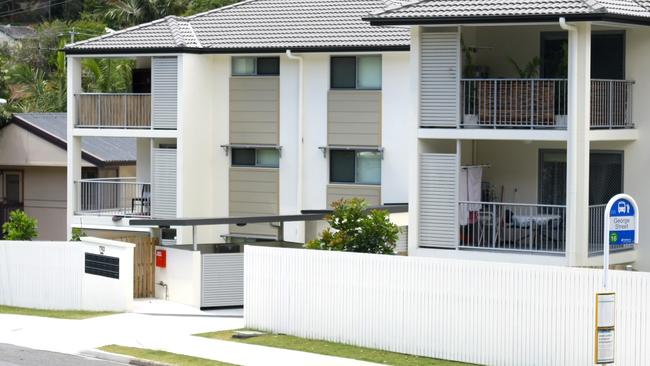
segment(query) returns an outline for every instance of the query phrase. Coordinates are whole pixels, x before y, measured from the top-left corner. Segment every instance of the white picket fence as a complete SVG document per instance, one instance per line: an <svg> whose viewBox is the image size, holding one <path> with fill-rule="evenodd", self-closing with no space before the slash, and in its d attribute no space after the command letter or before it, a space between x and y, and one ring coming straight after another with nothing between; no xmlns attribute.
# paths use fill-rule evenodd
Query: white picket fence
<svg viewBox="0 0 650 366"><path fill-rule="evenodd" d="M83 238L82 242L13 241L0 241L0 305L5 305L31 308L60 310L94 310L123 311L131 309L133 300L133 244L95 238ZM120 264L119 279L109 278L85 273L85 253L99 254L119 258Z"/></svg>
<svg viewBox="0 0 650 366"><path fill-rule="evenodd" d="M489 365L592 365L594 356L595 295L601 286L601 270L410 257L388 256L248 246L245 251L245 303L244 312L246 327L403 353ZM612 271L611 279L613 290L617 293L616 342L616 365L650 365L650 273Z"/></svg>

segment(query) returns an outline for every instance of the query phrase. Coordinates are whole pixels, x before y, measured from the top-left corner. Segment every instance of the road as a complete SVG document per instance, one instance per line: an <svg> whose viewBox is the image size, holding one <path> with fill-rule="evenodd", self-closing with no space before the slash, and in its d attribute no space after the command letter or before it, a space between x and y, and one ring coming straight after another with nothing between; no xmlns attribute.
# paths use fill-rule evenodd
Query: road
<svg viewBox="0 0 650 366"><path fill-rule="evenodd" d="M44 351L35 350L27 348L17 347L12 345L0 344L0 366L40 366L44 365L53 366L124 366L123 364L92 359L82 357Z"/></svg>

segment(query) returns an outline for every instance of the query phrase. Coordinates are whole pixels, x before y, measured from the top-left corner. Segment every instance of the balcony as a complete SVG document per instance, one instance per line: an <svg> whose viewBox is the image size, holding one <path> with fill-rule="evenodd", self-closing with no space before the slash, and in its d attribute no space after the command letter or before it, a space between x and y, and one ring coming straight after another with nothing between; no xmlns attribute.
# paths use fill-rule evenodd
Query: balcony
<svg viewBox="0 0 650 366"><path fill-rule="evenodd" d="M461 122L459 128L507 128L540 129L566 129L568 109L568 84L566 79L461 79ZM625 80L598 80L591 81L591 129L633 128L632 111L632 95L634 82Z"/></svg>
<svg viewBox="0 0 650 366"><path fill-rule="evenodd" d="M75 182L76 201L75 214L79 215L98 216L148 217L151 217L151 185L148 183L137 183L135 178L102 178L100 179L86 179Z"/></svg>
<svg viewBox="0 0 650 366"><path fill-rule="evenodd" d="M467 219L467 224L461 227L459 248L499 251L531 252L549 254L564 254L566 247L565 243L566 231L566 207L558 205L524 204L512 203L478 202L461 201L458 206L462 217L465 212Z"/></svg>
<svg viewBox="0 0 650 366"><path fill-rule="evenodd" d="M77 119L75 122L75 127L82 128L101 128L124 129L151 129L151 93L123 93L119 94L109 93L82 93L75 94L77 109Z"/></svg>

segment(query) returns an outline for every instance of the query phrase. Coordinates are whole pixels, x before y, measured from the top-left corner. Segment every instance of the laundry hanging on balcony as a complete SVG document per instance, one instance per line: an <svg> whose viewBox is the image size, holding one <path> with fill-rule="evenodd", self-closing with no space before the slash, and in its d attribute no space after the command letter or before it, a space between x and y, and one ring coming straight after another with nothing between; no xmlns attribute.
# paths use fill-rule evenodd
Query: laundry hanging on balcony
<svg viewBox="0 0 650 366"><path fill-rule="evenodd" d="M481 187L483 167L481 166L470 166L466 167L461 167L459 178L459 200L462 202L470 202L472 203L460 205L459 216L459 224L463 226L474 223L478 218L478 212L481 208Z"/></svg>

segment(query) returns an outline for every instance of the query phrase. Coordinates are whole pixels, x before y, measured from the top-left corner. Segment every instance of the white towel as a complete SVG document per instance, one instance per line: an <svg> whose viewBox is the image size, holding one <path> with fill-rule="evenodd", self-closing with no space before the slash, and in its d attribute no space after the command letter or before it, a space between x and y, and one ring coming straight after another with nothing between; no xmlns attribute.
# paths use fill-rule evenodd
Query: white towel
<svg viewBox="0 0 650 366"><path fill-rule="evenodd" d="M482 167L472 167L467 169L467 182L468 200L472 202L481 202L481 195ZM472 204L469 208L470 211L478 211L482 208L480 204Z"/></svg>
<svg viewBox="0 0 650 366"><path fill-rule="evenodd" d="M459 201L480 202L481 200L481 191L482 171L482 167L470 167L468 168L464 168L460 170L459 179ZM478 211L482 208L480 204L463 204L459 210L459 224L463 226L467 225L469 221L470 212L474 211Z"/></svg>

